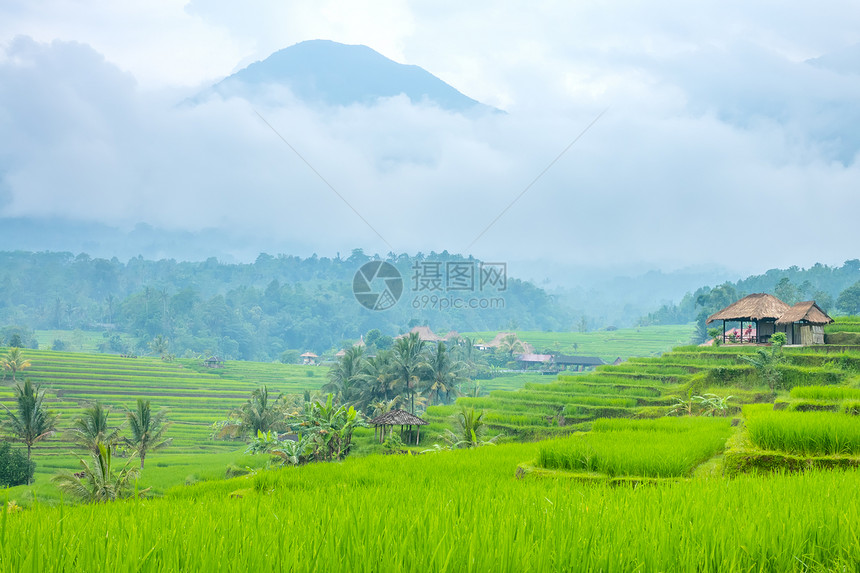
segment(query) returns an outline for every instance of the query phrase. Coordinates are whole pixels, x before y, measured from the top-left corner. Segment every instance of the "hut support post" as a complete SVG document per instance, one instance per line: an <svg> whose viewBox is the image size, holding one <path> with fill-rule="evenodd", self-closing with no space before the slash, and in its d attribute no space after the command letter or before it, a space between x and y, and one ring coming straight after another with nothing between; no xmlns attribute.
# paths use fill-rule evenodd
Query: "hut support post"
<svg viewBox="0 0 860 573"><path fill-rule="evenodd" d="M723 342L725 345L726 341L726 321L724 320L722 321L723 329Z"/></svg>
<svg viewBox="0 0 860 573"><path fill-rule="evenodd" d="M416 445L418 445L420 438L420 425L418 426L416 426L417 431L416 436Z"/></svg>
<svg viewBox="0 0 860 573"><path fill-rule="evenodd" d="M743 337L744 329L743 331L744 322L742 319L740 322L740 331L741 337L740 335L741 344L743 344Z"/></svg>

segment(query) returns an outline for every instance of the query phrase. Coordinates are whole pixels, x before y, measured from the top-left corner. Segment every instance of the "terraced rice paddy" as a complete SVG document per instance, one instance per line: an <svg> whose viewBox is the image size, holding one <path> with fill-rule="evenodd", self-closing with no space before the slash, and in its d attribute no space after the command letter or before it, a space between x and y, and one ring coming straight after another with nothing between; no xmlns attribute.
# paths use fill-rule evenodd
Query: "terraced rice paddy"
<svg viewBox="0 0 860 573"><path fill-rule="evenodd" d="M695 329L694 324L688 325L665 325L586 332L550 332L530 331L516 332L521 341L529 343L539 352L549 351L572 355L598 356L610 363L619 357L626 359L633 356L641 356L656 355L670 350L674 347L690 343ZM488 342L496 336L497 332L485 331L462 333L474 340Z"/></svg>
<svg viewBox="0 0 860 573"><path fill-rule="evenodd" d="M317 391L327 380L327 368L321 367L243 362L227 362L224 368L209 369L197 361L183 360L168 363L155 358L128 358L112 355L26 350L24 355L33 364L17 376L20 380L26 377L48 389L49 408L61 414L58 435L37 445L33 452L37 465L37 482L45 482L56 469L77 467L77 459L68 429L86 405L97 400L112 408L109 423L117 425L123 422L125 409L133 407L137 398L149 399L154 409L168 408L171 424L167 434L174 443L160 455L180 458L195 454L222 453L236 450L241 444L214 440L210 438L212 424L225 418L230 411L245 401L254 389L265 383L273 392L300 393L306 390ZM14 409L11 380L0 386L0 402Z"/></svg>
<svg viewBox="0 0 860 573"><path fill-rule="evenodd" d="M730 573L744 571L856 571L860 565L860 472L811 472L801 475L698 480L653 487L609 486L603 483L586 484L563 479L515 479L513 471L519 461L535 457L537 445L517 444L419 456L375 456L261 473L253 477L180 488L160 499L78 507L41 507L0 517L0 569L7 571L222 571L372 572L383 571L692 571Z"/></svg>
<svg viewBox="0 0 860 573"><path fill-rule="evenodd" d="M837 412L801 412L773 411L768 405L745 408L745 419L750 438L754 445L765 450L774 450L803 455L860 455L860 423L856 417Z"/></svg>
<svg viewBox="0 0 860 573"><path fill-rule="evenodd" d="M634 476L663 478L688 476L696 466L706 461L722 450L732 430L729 418L714 418L689 417L685 418L663 418L652 420L601 419L594 423L591 432L543 442L539 447L538 465L545 468L597 473L612 477L621 476Z"/></svg>

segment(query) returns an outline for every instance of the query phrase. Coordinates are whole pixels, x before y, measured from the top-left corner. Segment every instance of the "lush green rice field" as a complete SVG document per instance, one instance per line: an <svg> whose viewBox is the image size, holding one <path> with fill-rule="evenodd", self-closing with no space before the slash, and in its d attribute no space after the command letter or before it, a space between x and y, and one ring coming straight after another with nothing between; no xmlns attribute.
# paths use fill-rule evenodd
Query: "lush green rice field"
<svg viewBox="0 0 860 573"><path fill-rule="evenodd" d="M211 438L211 424L227 417L228 413L247 399L254 389L265 383L273 392L300 393L306 390L317 391L327 380L327 367L227 361L223 368L207 368L198 360L181 360L167 362L151 357L125 358L117 355L26 350L22 353L32 364L18 375L18 379L29 378L47 390L49 408L60 414L58 434L36 445L33 451L37 467L35 480L36 494L54 495L48 479L60 468L77 468L79 456L71 438L70 427L85 406L97 400L113 409L108 422L113 426L123 423L126 408L132 408L137 398L149 399L154 409L166 408L172 424L167 433L173 444L160 454L177 466L189 465L189 459L202 454L200 463L206 476L216 473L221 477L228 461L225 456L236 458L242 445L234 442L216 441ZM0 402L14 410L12 382L7 379L0 387ZM155 476L153 483L159 490L167 484L183 483L186 477L194 477L194 471L189 471L172 482ZM217 469L207 461L208 454L225 461ZM5 355L6 349L0 349L0 356ZM0 419L6 415L1 408Z"/></svg>
<svg viewBox="0 0 860 573"><path fill-rule="evenodd" d="M765 450L778 450L794 454L809 455L860 455L860 421L854 416L836 412L802 412L774 411L767 405L746 406L744 412L751 441L757 446Z"/></svg>
<svg viewBox="0 0 860 573"><path fill-rule="evenodd" d="M566 332L518 331L517 335L521 340L534 346L537 352L549 351L572 355L598 356L610 363L619 357L626 359L633 356L645 356L654 355L671 350L673 347L689 343L694 333L695 325L689 325L663 325L622 329L612 331ZM477 340L490 341L496 336L497 332L484 331L461 334Z"/></svg>
<svg viewBox="0 0 860 573"><path fill-rule="evenodd" d="M651 420L601 419L594 422L592 432L544 442L539 447L538 465L545 468L601 473L608 476L681 477L689 475L697 465L707 460L722 450L732 430L729 419L723 418L686 417L682 418L662 418Z"/></svg>
<svg viewBox="0 0 860 573"><path fill-rule="evenodd" d="M860 565L860 473L855 471L727 480L717 478L638 488L582 483L564 479L514 479L516 463L536 456L536 445L508 445L419 456L374 456L258 474L254 477L181 488L162 499L76 507L40 507L0 516L0 569L7 571L75 571L104 572L209 571L213 572L318 571L322 572L461 571L537 572L552 571L693 571L725 573L739 571L856 571Z"/></svg>

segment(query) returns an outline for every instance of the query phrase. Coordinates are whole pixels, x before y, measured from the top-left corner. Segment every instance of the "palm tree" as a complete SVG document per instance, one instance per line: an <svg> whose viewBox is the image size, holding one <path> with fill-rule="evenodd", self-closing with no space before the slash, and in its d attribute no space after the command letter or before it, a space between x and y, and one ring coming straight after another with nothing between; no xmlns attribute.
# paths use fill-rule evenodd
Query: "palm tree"
<svg viewBox="0 0 860 573"><path fill-rule="evenodd" d="M389 393L393 388L395 381L392 373L391 360L392 354L388 351L380 351L378 355L365 360L358 378L357 397L355 401L356 408L362 411L367 411L376 403L389 401Z"/></svg>
<svg viewBox="0 0 860 573"><path fill-rule="evenodd" d="M348 349L335 366L330 369L329 374L329 382L321 388L323 392L330 392L336 395L339 399L341 403L346 404L352 399L355 392L355 387L359 380L363 363L363 348L358 346L353 346Z"/></svg>
<svg viewBox="0 0 860 573"><path fill-rule="evenodd" d="M31 362L22 356L21 349L17 347L9 348L9 351L7 357L3 359L2 364L4 372L4 379L7 371L11 372L13 382L16 382L16 374L21 371L31 366Z"/></svg>
<svg viewBox="0 0 860 573"><path fill-rule="evenodd" d="M235 412L240 420L240 431L255 436L260 432L265 433L271 430L279 430L284 421L282 393L272 398L266 385L253 390L250 399Z"/></svg>
<svg viewBox="0 0 860 573"><path fill-rule="evenodd" d="M112 467L112 459L111 448L99 443L96 452L92 454L92 464L88 464L85 460L79 460L83 471L76 475L66 470L55 476L52 480L62 492L75 496L87 502L105 502L132 496L133 490L133 482L139 475L139 469L131 466L132 459L127 460L123 468L115 473Z"/></svg>
<svg viewBox="0 0 860 573"><path fill-rule="evenodd" d="M520 341L515 333L511 333L501 339L498 346L499 350L512 357L514 353L520 353L525 352L525 345Z"/></svg>
<svg viewBox="0 0 860 573"><path fill-rule="evenodd" d="M119 441L120 426L111 431L108 430L108 417L111 409L104 407L99 401L94 404L84 409L83 413L72 425L75 441L79 445L89 450L92 455L99 455L99 445L103 444L110 449Z"/></svg>
<svg viewBox="0 0 860 573"><path fill-rule="evenodd" d="M414 416L415 411L414 400L415 393L421 380L421 371L425 364L422 354L425 342L420 339L418 333L412 332L407 336L397 339L393 347L392 366L392 371L395 381L410 395L411 412Z"/></svg>
<svg viewBox="0 0 860 573"><path fill-rule="evenodd" d="M45 392L40 385L33 386L30 380L26 379L23 386L19 384L14 387L17 413L13 413L9 408L3 405L9 415L6 425L9 431L16 435L19 440L27 446L27 458L29 463L31 456L31 450L33 445L53 435L56 431L56 422L59 416L47 410L45 403Z"/></svg>
<svg viewBox="0 0 860 573"><path fill-rule="evenodd" d="M166 414L164 409L152 415L150 400L137 399L136 410L127 412L127 418L132 438L126 438L126 443L134 448L140 457L140 468L143 469L147 453L161 449L167 446L172 442L172 438L164 439L163 437L170 424L165 418Z"/></svg>
<svg viewBox="0 0 860 573"><path fill-rule="evenodd" d="M458 347L458 354L464 366L466 375L470 378L474 376L476 363L475 358L475 349L474 340L469 337L461 337L461 342Z"/></svg>
<svg viewBox="0 0 860 573"><path fill-rule="evenodd" d="M458 396L459 392L456 385L464 379L461 374L463 368L462 363L451 360L448 350L444 342L438 341L435 350L427 364L429 376L425 389L432 404L449 401L451 392Z"/></svg>
<svg viewBox="0 0 860 573"><path fill-rule="evenodd" d="M169 340L164 337L164 336L160 334L152 340L149 346L152 353L164 359L168 355L169 349Z"/></svg>

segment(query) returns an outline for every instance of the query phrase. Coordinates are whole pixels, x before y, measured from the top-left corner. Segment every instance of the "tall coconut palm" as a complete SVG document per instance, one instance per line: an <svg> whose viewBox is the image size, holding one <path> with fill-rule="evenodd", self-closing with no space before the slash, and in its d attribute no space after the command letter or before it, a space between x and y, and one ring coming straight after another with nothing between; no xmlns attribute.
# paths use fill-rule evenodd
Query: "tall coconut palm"
<svg viewBox="0 0 860 573"><path fill-rule="evenodd" d="M168 355L169 349L169 340L162 335L158 334L149 344L150 349L153 354L162 358L163 359Z"/></svg>
<svg viewBox="0 0 860 573"><path fill-rule="evenodd" d="M500 351L506 354L510 357L512 357L514 353L521 353L525 352L525 345L520 341L515 333L511 333L501 339L498 347Z"/></svg>
<svg viewBox="0 0 860 573"><path fill-rule="evenodd" d="M23 385L19 384L14 387L16 412L12 412L9 408L3 405L9 416L5 424L6 428L27 446L27 458L29 463L33 445L53 435L56 431L56 422L59 416L48 410L45 401L45 392L40 385L33 385L30 380L26 379Z"/></svg>
<svg viewBox="0 0 860 573"><path fill-rule="evenodd" d="M407 336L397 339L393 347L392 366L392 372L397 383L410 397L411 414L415 414L415 403L414 398L422 379L422 369L426 366L422 352L426 343L419 338L418 333L412 332Z"/></svg>
<svg viewBox="0 0 860 573"><path fill-rule="evenodd" d="M76 475L68 471L63 471L51 479L61 491L88 502L105 502L132 496L133 492L133 481L139 476L139 469L131 466L132 459L127 460L123 468L118 471L113 470L111 448L101 444L97 444L97 452L93 454L91 463L81 460L82 471Z"/></svg>
<svg viewBox="0 0 860 573"><path fill-rule="evenodd" d="M240 421L240 432L256 436L258 432L266 433L271 430L280 431L284 423L283 400L282 394L271 395L267 386L264 385L254 390L246 403L239 407L236 413Z"/></svg>
<svg viewBox="0 0 860 573"><path fill-rule="evenodd" d="M361 411L369 411L373 404L380 402L388 402L395 383L391 365L391 351L380 351L378 355L365 360L358 378L357 397L355 401L355 407Z"/></svg>
<svg viewBox="0 0 860 573"><path fill-rule="evenodd" d="M16 347L10 348L6 357L2 361L2 365L4 372L4 379L7 372L11 372L13 382L17 382L16 377L17 373L31 366L31 362L24 358L20 348Z"/></svg>
<svg viewBox="0 0 860 573"><path fill-rule="evenodd" d="M170 424L166 419L166 411L162 410L153 414L149 400L137 399L136 410L127 412L127 419L131 437L126 439L126 443L135 449L140 458L140 468L144 469L145 457L149 452L156 451L167 446L172 442L172 438L164 439L164 435Z"/></svg>
<svg viewBox="0 0 860 573"><path fill-rule="evenodd" d="M357 346L351 346L335 365L329 371L329 382L321 388L323 392L330 392L339 398L340 403L344 404L348 403L353 399L357 389L356 387L359 381L363 364L363 358L364 348Z"/></svg>
<svg viewBox="0 0 860 573"><path fill-rule="evenodd" d="M462 363L452 360L444 342L439 341L433 353L427 363L428 377L425 387L425 391L431 403L435 404L441 402L445 403L450 400L450 394L459 395L457 385L465 379L462 375L463 368Z"/></svg>
<svg viewBox="0 0 860 573"><path fill-rule="evenodd" d="M458 356L464 367L465 373L469 378L474 377L476 366L476 356L474 339L467 337L461 337L460 342L457 348L458 352Z"/></svg>
<svg viewBox="0 0 860 573"><path fill-rule="evenodd" d="M99 445L103 444L111 450L119 439L120 426L110 431L108 427L108 418L110 410L97 401L89 407L85 408L83 414L73 423L72 428L75 442L88 450L94 455L99 455Z"/></svg>

